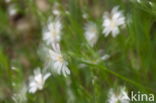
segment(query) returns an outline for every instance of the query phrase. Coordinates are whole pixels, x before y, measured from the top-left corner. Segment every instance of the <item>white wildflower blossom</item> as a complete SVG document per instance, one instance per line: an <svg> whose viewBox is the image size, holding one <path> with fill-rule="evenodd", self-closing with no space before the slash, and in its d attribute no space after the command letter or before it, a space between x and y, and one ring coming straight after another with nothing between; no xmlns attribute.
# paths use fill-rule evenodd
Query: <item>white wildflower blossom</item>
<svg viewBox="0 0 156 103"><path fill-rule="evenodd" d="M64 60L63 55L61 53L59 44L53 44L53 50L51 49L49 49L50 62L52 65L52 72L54 72L60 75L63 74L65 76L69 75L70 73L70 71L68 67L67 68L68 62Z"/></svg>
<svg viewBox="0 0 156 103"><path fill-rule="evenodd" d="M120 7L117 6L113 8L110 14L107 12L105 13L103 19L104 19L103 24L104 29L103 32L104 35L107 36L111 33L113 37L116 37L120 32L120 27L124 27L125 25L125 17L123 15L122 11L119 11L118 8Z"/></svg>
<svg viewBox="0 0 156 103"><path fill-rule="evenodd" d="M44 74L42 73L41 72L40 68L38 68L34 70L34 76L32 77L30 77L29 89L29 93L34 93L38 90L42 90L45 83L45 82L51 74L49 73Z"/></svg>
<svg viewBox="0 0 156 103"><path fill-rule="evenodd" d="M106 60L110 58L110 55L106 54L104 55L99 59L106 61L104 60Z"/></svg>
<svg viewBox="0 0 156 103"><path fill-rule="evenodd" d="M111 56L110 54L105 53L105 50L101 49L98 51L99 56L100 56L98 61L101 62L99 61L104 61L108 60Z"/></svg>
<svg viewBox="0 0 156 103"><path fill-rule="evenodd" d="M110 89L109 92L108 99L108 103L120 103L118 102L123 103L129 103L130 99L128 96L127 91L126 93L126 88L125 87L121 87L118 92L114 91L114 89Z"/></svg>
<svg viewBox="0 0 156 103"><path fill-rule="evenodd" d="M17 70L17 68L13 66L10 68L13 70Z"/></svg>
<svg viewBox="0 0 156 103"><path fill-rule="evenodd" d="M53 7L52 13L56 16L60 16L61 13L59 9L59 3L55 3Z"/></svg>
<svg viewBox="0 0 156 103"><path fill-rule="evenodd" d="M82 14L83 19L87 19L88 18L88 14L87 13L83 13L83 16Z"/></svg>
<svg viewBox="0 0 156 103"><path fill-rule="evenodd" d="M10 3L12 1L10 0L5 0L6 3Z"/></svg>
<svg viewBox="0 0 156 103"><path fill-rule="evenodd" d="M138 3L141 3L141 0L137 0Z"/></svg>
<svg viewBox="0 0 156 103"><path fill-rule="evenodd" d="M70 13L67 9L65 12L66 15L70 15Z"/></svg>
<svg viewBox="0 0 156 103"><path fill-rule="evenodd" d="M85 34L84 32L85 37L88 42L88 43L92 48L94 46L98 39L98 33L96 24L92 22L90 22L86 24L85 27Z"/></svg>
<svg viewBox="0 0 156 103"><path fill-rule="evenodd" d="M14 82L12 82L12 86L15 87L16 85L16 83Z"/></svg>
<svg viewBox="0 0 156 103"><path fill-rule="evenodd" d="M147 3L151 6L153 7L154 5L154 3L150 1L146 2L142 0L137 0L137 3L141 4L142 3Z"/></svg>
<svg viewBox="0 0 156 103"><path fill-rule="evenodd" d="M13 4L8 7L8 12L9 16L13 16L17 14L17 10L16 5Z"/></svg>
<svg viewBox="0 0 156 103"><path fill-rule="evenodd" d="M55 8L55 9L52 10L52 13L57 16L61 15L60 14L60 11L59 10Z"/></svg>
<svg viewBox="0 0 156 103"><path fill-rule="evenodd" d="M150 6L154 6L154 4L150 1L148 2Z"/></svg>
<svg viewBox="0 0 156 103"><path fill-rule="evenodd" d="M61 38L61 34L62 26L60 18L56 18L56 19L51 20L53 21L49 20L49 23L45 29L44 28L43 35L43 40L49 45L51 45L53 43L59 42Z"/></svg>
<svg viewBox="0 0 156 103"><path fill-rule="evenodd" d="M17 93L13 94L12 98L15 103L25 103L27 100L26 94L27 92L27 87L24 85Z"/></svg>

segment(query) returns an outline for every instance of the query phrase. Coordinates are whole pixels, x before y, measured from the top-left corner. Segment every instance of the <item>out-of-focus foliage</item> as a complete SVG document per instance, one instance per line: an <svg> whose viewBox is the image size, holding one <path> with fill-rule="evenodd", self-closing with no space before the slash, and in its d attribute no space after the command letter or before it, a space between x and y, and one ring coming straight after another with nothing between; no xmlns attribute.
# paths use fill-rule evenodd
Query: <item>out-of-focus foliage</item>
<svg viewBox="0 0 156 103"><path fill-rule="evenodd" d="M20 103L24 102L29 103L107 103L109 89L124 86L127 88L128 92L133 91L140 91L143 93L151 93L156 94L156 0L139 0L142 2L137 2L137 0L0 0L0 103L13 103L15 102ZM48 58L44 58L47 54L41 51L44 47L42 38L44 30L49 18L55 18L58 12L54 10L57 2L57 8L60 13L59 15L62 21L62 36L60 41L61 51L66 61L68 61L68 66L71 74L66 77L62 75L51 75L46 81L42 90L38 90L36 93L32 94L25 91L29 84L29 79L35 68L39 67L43 70L46 65L44 61ZM105 12L110 12L115 6L119 6L119 9L123 11L123 15L126 19L125 28L120 30L120 33L114 38L110 35L105 37L103 33L103 16ZM98 39L96 43L93 47L89 45L84 35L85 31L84 26L90 21L95 23L97 28ZM107 54L110 56L104 60L99 58ZM14 95L20 93L22 95ZM14 100L18 98L18 101Z"/></svg>

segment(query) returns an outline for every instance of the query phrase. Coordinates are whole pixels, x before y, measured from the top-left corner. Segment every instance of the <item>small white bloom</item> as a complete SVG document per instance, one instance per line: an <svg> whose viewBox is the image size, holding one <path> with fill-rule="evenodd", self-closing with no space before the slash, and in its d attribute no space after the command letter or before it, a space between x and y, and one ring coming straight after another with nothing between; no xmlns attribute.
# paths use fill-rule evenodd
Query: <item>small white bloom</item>
<svg viewBox="0 0 156 103"><path fill-rule="evenodd" d="M98 39L98 33L96 24L92 22L90 22L86 24L85 27L85 37L91 47L93 47L97 41Z"/></svg>
<svg viewBox="0 0 156 103"><path fill-rule="evenodd" d="M103 32L105 35L106 36L108 36L111 32L113 37L114 37L118 35L120 31L120 27L122 26L123 28L125 24L125 17L123 15L122 11L119 11L118 8L120 7L117 6L113 8L110 14L107 12L105 13L103 19L104 19L103 24L104 29Z"/></svg>
<svg viewBox="0 0 156 103"><path fill-rule="evenodd" d="M141 0L137 0L138 3L141 3Z"/></svg>
<svg viewBox="0 0 156 103"><path fill-rule="evenodd" d="M108 103L119 103L117 102L124 103L129 103L130 100L126 91L126 88L124 87L122 87L118 90L120 91L115 92L117 91L114 91L114 89L110 89L109 91L108 98Z"/></svg>
<svg viewBox="0 0 156 103"><path fill-rule="evenodd" d="M27 88L24 84L23 86L17 93L13 94L12 98L15 103L25 103L27 100L26 94L27 92Z"/></svg>
<svg viewBox="0 0 156 103"><path fill-rule="evenodd" d="M59 44L53 44L53 50L49 49L49 53L51 61L50 59L50 61L52 64L52 72L54 72L60 75L63 74L65 76L70 74L70 71L68 67L67 68L68 62L64 60L63 55L61 53Z"/></svg>
<svg viewBox="0 0 156 103"><path fill-rule="evenodd" d="M67 9L65 12L66 15L70 15L70 13Z"/></svg>
<svg viewBox="0 0 156 103"><path fill-rule="evenodd" d="M110 58L110 55L106 54L107 55L103 55L101 58L101 60L105 60L104 61Z"/></svg>
<svg viewBox="0 0 156 103"><path fill-rule="evenodd" d="M60 14L60 11L59 10L55 8L55 9L52 10L52 13L57 16L61 15Z"/></svg>
<svg viewBox="0 0 156 103"><path fill-rule="evenodd" d="M142 0L137 0L138 3L142 3L144 1Z"/></svg>
<svg viewBox="0 0 156 103"><path fill-rule="evenodd" d="M45 82L51 74L50 73L42 74L40 68L38 68L34 70L34 76L30 78L29 88L29 92L32 93L34 93L38 90L42 90L45 83Z"/></svg>
<svg viewBox="0 0 156 103"><path fill-rule="evenodd" d="M14 82L12 82L12 86L15 87L16 85L16 83Z"/></svg>
<svg viewBox="0 0 156 103"><path fill-rule="evenodd" d="M13 66L10 68L13 70L17 70L17 68Z"/></svg>
<svg viewBox="0 0 156 103"><path fill-rule="evenodd" d="M154 4L150 1L148 2L150 6L154 6Z"/></svg>
<svg viewBox="0 0 156 103"><path fill-rule="evenodd" d="M61 38L61 34L62 26L60 19L61 18L57 18L53 20L51 20L53 21L49 20L49 23L45 29L44 28L43 35L43 40L49 45L53 43L59 42Z"/></svg>
<svg viewBox="0 0 156 103"><path fill-rule="evenodd" d="M59 5L59 3L55 2L57 3L54 3L54 4L52 12L55 16L60 16L61 12L60 14Z"/></svg>
<svg viewBox="0 0 156 103"><path fill-rule="evenodd" d="M10 3L12 1L10 0L5 0L6 3Z"/></svg>
<svg viewBox="0 0 156 103"><path fill-rule="evenodd" d="M126 91L126 88L124 87L123 86L120 90L120 94L119 97L121 101L122 99L122 103L129 103L130 97L129 99L128 95Z"/></svg>
<svg viewBox="0 0 156 103"><path fill-rule="evenodd" d="M87 13L83 13L82 17L85 19L89 18L88 17L88 14Z"/></svg>
<svg viewBox="0 0 156 103"><path fill-rule="evenodd" d="M13 16L17 14L17 10L16 5L13 4L9 6L8 11L9 16Z"/></svg>

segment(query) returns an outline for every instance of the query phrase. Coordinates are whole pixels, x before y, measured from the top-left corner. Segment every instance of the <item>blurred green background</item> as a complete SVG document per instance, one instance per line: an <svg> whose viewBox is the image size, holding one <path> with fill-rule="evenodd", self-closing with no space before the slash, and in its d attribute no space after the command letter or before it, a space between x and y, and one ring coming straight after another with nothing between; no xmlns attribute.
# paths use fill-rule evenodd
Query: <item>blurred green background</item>
<svg viewBox="0 0 156 103"><path fill-rule="evenodd" d="M53 76L48 79L45 84L44 89L34 94L27 93L27 103L106 103L107 101L108 90L115 87L122 86L122 85L127 87L128 91L140 91L143 93L151 93L156 94L156 2L153 0L153 7L147 1L143 0L143 3L138 3L132 0L13 0L7 3L5 0L0 0L0 103L14 103L12 98L13 94L19 91L23 84L27 84L29 75L31 75L36 67L43 67L43 61L38 52L42 38L42 33L43 25L46 24L48 17L51 16L53 7L55 2L59 2L59 6L63 23L63 36L61 42L62 50L69 64L71 75L66 78L62 76ZM102 19L104 11L110 11L113 7L119 5L121 10L123 10L128 22L125 29L115 38L111 37L112 36L106 37L102 34ZM99 33L99 40L93 48L87 46L86 41L83 35L84 31L84 23L91 20L97 24ZM102 61L96 64L92 63L105 54L109 54L110 58L106 61ZM9 11L12 6L16 8L16 13L10 16ZM82 17L83 13L88 13L88 18L87 20ZM90 63L83 61L86 60L92 61ZM98 50L102 51L100 54ZM68 10L69 14L66 14Z"/></svg>

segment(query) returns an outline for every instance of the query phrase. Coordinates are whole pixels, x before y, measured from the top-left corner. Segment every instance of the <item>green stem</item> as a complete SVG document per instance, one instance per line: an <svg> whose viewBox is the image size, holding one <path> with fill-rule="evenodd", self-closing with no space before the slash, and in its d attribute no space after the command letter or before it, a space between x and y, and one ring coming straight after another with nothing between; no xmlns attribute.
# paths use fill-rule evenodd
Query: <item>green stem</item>
<svg viewBox="0 0 156 103"><path fill-rule="evenodd" d="M123 76L108 69L104 66L100 66L95 64L87 63L85 61L85 63L99 68L102 69L107 72L121 79L126 81L131 84L137 87L145 92L152 92L156 93L156 91L155 91L148 87L143 86L143 85L136 82Z"/></svg>

